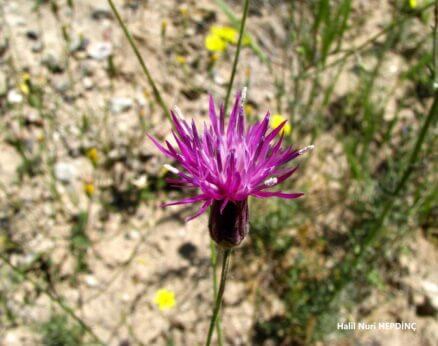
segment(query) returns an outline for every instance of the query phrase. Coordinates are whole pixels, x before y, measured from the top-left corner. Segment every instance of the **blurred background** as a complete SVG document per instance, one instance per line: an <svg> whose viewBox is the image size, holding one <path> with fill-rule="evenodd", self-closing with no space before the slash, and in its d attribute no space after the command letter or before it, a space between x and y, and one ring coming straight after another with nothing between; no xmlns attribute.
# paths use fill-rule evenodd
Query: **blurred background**
<svg viewBox="0 0 438 346"><path fill-rule="evenodd" d="M217 103L224 101L235 54L243 1L122 0L115 3L142 55L161 96L159 101L106 0L0 0L0 345L203 345L212 311L213 289L207 215L186 224L183 220L196 209L178 207L162 209L160 203L187 195L164 182L171 174L162 165L168 162L145 136L147 132L162 140L170 136L171 125L164 110L178 104L186 117L200 124L208 118L208 94L214 95ZM274 127L286 118L285 142L298 148L313 144L316 150L299 160L299 169L284 190L306 192L301 200L251 200L251 235L233 255L231 272L224 299L223 344L231 345L438 345L438 268L436 120L438 114L434 78L433 34L434 22L434 0L328 0L298 1L252 0L250 4L245 34L232 93L248 86L247 121L259 120L269 109ZM416 330L339 330L338 322L416 322Z"/></svg>

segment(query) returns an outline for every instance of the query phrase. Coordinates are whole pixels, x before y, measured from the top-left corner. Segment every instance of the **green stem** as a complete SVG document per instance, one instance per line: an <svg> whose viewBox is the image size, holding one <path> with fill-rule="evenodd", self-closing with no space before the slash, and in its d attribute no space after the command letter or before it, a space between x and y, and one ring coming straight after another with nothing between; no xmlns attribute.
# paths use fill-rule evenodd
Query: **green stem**
<svg viewBox="0 0 438 346"><path fill-rule="evenodd" d="M433 65L434 63L433 69L434 67L433 76L434 77L433 84L433 88L434 90L438 90L438 2L436 1L435 0L434 17L434 22L433 43L433 58L434 60Z"/></svg>
<svg viewBox="0 0 438 346"><path fill-rule="evenodd" d="M153 91L154 97L161 107L164 113L170 119L169 109L163 99L149 71L136 45L132 36L123 21L121 17L112 0L107 0L116 18L130 44L140 64L143 71L146 76L150 86Z"/></svg>
<svg viewBox="0 0 438 346"><path fill-rule="evenodd" d="M9 267L15 272L33 285L37 290L45 293L49 297L51 301L55 302L60 308L77 322L94 340L96 344L101 345L105 344L92 330L80 317L75 314L74 310L64 303L61 298L54 293L50 291L46 288L33 279L29 277L21 270L9 261L7 257L0 253L0 259Z"/></svg>
<svg viewBox="0 0 438 346"><path fill-rule="evenodd" d="M217 252L215 242L211 240L210 242L211 254L211 264L213 272L213 296L214 300L217 297L218 291L217 266ZM221 346L223 345L223 341L221 325L221 320L220 316L217 317L216 326L216 331L218 335L218 345Z"/></svg>
<svg viewBox="0 0 438 346"><path fill-rule="evenodd" d="M230 95L236 72L242 43L243 40L244 30L245 25L249 7L249 0L245 0L244 4L244 8L242 18L240 25L240 28L238 41L235 55L231 74L229 83L228 84L227 92L225 100L224 107L225 113L226 113Z"/></svg>
<svg viewBox="0 0 438 346"><path fill-rule="evenodd" d="M210 346L215 324L221 307L222 299L225 288L226 281L229 268L231 249L225 249L223 255L222 268L221 279L218 293L216 299L212 317L211 317L206 346Z"/></svg>

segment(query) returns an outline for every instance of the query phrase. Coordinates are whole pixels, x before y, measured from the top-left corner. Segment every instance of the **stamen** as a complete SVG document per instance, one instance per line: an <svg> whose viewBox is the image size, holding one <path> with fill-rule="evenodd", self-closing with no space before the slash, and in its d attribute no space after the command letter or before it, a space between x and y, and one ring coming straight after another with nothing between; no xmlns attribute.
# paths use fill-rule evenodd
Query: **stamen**
<svg viewBox="0 0 438 346"><path fill-rule="evenodd" d="M179 118L184 120L184 117L182 112L179 107L175 105L174 108L173 107L175 113Z"/></svg>
<svg viewBox="0 0 438 346"><path fill-rule="evenodd" d="M315 146L314 145L310 145L304 148L299 150L298 154L300 155L304 154L309 151L312 151L313 150Z"/></svg>
<svg viewBox="0 0 438 346"><path fill-rule="evenodd" d="M246 102L247 92L247 87L245 87L247 86L243 87L241 94L241 105L245 105L243 104Z"/></svg>
<svg viewBox="0 0 438 346"><path fill-rule="evenodd" d="M268 187L271 187L275 185L276 183L277 185L278 179L275 177L271 177L269 178L264 181L264 185Z"/></svg>
<svg viewBox="0 0 438 346"><path fill-rule="evenodd" d="M164 168L165 168L169 171L175 174L179 174L180 171L176 168L173 166L169 164L164 164Z"/></svg>

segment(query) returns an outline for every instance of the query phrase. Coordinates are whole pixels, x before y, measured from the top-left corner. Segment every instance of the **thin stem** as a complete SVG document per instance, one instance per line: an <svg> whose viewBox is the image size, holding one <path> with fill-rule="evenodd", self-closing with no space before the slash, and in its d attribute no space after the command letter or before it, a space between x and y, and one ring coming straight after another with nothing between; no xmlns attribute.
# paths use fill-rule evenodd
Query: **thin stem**
<svg viewBox="0 0 438 346"><path fill-rule="evenodd" d="M164 113L170 119L169 109L163 99L144 61L141 55L133 38L123 21L119 13L112 0L107 0L116 18L130 44L140 64L143 71L146 76L149 83L153 91L154 97L161 107Z"/></svg>
<svg viewBox="0 0 438 346"><path fill-rule="evenodd" d="M218 290L217 268L217 252L215 243L212 239L210 242L211 253L210 251L211 257L210 255L212 269L213 273L212 277L213 279L213 299L217 298ZM223 341L221 323L221 319L220 314L217 318L216 323L216 331L218 335L218 345L221 346L223 345Z"/></svg>
<svg viewBox="0 0 438 346"><path fill-rule="evenodd" d="M222 268L221 279L218 293L216 299L212 317L211 318L206 345L206 346L210 346L215 324L221 307L222 299L225 288L226 281L229 268L231 249L225 249L223 255Z"/></svg>
<svg viewBox="0 0 438 346"><path fill-rule="evenodd" d="M245 25L249 7L249 0L245 0L244 4L244 8L242 18L240 25L240 28L238 41L235 55L231 74L229 83L228 84L227 92L225 100L224 107L225 113L226 113L230 95L236 72L242 43L243 40L244 30Z"/></svg>
<svg viewBox="0 0 438 346"><path fill-rule="evenodd" d="M438 90L438 2L436 1L435 0L434 15L434 21L433 42L433 60L434 58L433 67L433 75L434 79L433 82L433 86L434 90Z"/></svg>
<svg viewBox="0 0 438 346"><path fill-rule="evenodd" d="M80 317L75 314L74 310L64 303L61 298L54 293L50 291L46 288L33 279L29 277L22 271L20 269L10 262L8 258L2 254L0 254L0 259L15 272L33 285L37 290L45 293L49 297L51 301L55 302L60 308L77 322L94 340L98 345L103 345L105 344L92 330Z"/></svg>

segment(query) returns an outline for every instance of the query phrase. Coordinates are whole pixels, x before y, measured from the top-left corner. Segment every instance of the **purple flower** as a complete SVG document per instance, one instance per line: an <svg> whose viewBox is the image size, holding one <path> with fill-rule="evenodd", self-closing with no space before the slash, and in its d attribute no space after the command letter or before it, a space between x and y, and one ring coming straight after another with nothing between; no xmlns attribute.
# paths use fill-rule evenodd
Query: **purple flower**
<svg viewBox="0 0 438 346"><path fill-rule="evenodd" d="M204 124L204 131L200 133L192 120L191 125L183 119L179 109L171 113L175 129L172 131L177 147L166 141L166 147L162 146L154 137L148 136L163 154L178 162L183 169L181 170L169 165L165 165L177 178L167 179L172 184L189 188L199 188L199 194L182 200L165 203L164 206L187 204L202 202L202 206L195 215L191 216L188 220L198 217L211 206L210 221L210 234L216 242L233 246L239 244L247 234L248 212L247 198L251 196L258 198L277 197L291 199L301 197L303 193L288 193L270 190L291 176L298 167L286 168L285 164L314 147L312 146L299 150L281 147L283 136L282 130L286 121L268 133L270 116L268 112L262 121L246 127L242 99L240 92L236 97L227 127L225 123L224 106L220 107L219 117L213 99L210 95L209 106L210 125Z"/></svg>

